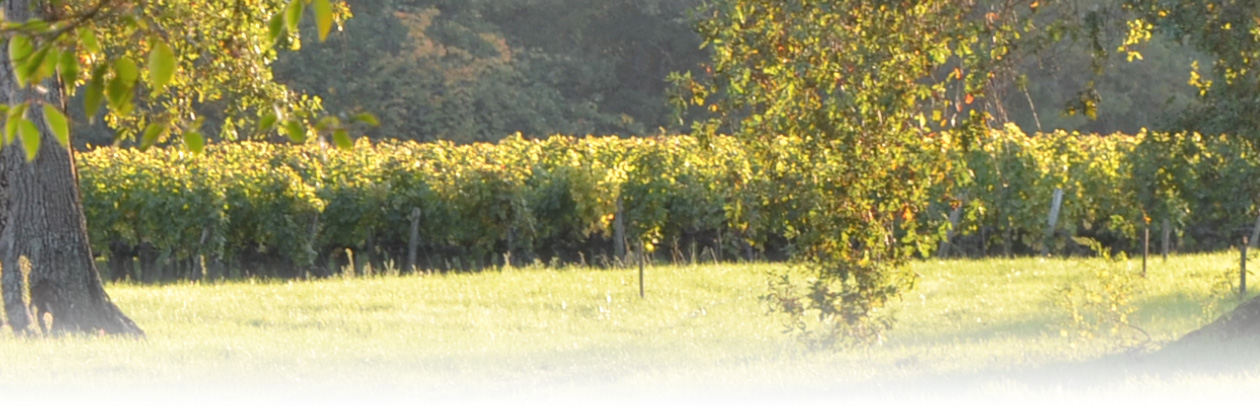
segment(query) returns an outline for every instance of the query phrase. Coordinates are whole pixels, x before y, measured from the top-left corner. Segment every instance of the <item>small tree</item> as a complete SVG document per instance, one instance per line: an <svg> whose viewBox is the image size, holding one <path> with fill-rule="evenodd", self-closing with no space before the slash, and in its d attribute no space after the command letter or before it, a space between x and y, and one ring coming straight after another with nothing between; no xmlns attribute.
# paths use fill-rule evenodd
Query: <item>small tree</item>
<svg viewBox="0 0 1260 420"><path fill-rule="evenodd" d="M796 259L811 268L813 276L806 288L792 286L790 281L774 282L767 298L772 310L818 321L812 324L792 323L816 344L867 343L878 340L892 322L881 309L916 280L906 265L914 255L928 253L939 235L930 234L938 216L920 216L932 201L950 199L947 187L933 196L931 187L961 180L956 152L984 136L993 102L983 94L1001 76L1010 57L1017 53L1014 35L1028 30L1017 23L1037 8L1036 2L1007 2L988 5L968 1L718 0L699 10L699 30L712 52L713 64L703 75L678 77L684 100L716 116L695 128L703 133L731 131L744 140L764 176L773 180L774 196L798 217L788 222L796 247ZM782 150L791 149L800 162L782 162ZM810 175L804 179L788 179L792 172ZM783 171L790 165L799 171Z"/></svg>
<svg viewBox="0 0 1260 420"><path fill-rule="evenodd" d="M705 74L678 76L680 103L702 108L714 118L695 127L703 134L729 130L744 140L760 172L777 191L777 202L793 209L788 231L794 234L797 259L812 268L814 276L803 289L786 280L771 282L770 309L792 315L792 328L815 342L870 342L891 324L878 311L914 281L905 263L932 245L931 225L944 217L920 215L931 200L954 201L952 184L968 182L956 153L981 140L1000 109L992 93L1015 83L1014 66L1061 41L1084 42L1093 53L1092 76L1101 76L1110 53L1123 53L1129 61L1142 58L1137 48L1158 29L1190 41L1216 57L1210 77L1194 71L1190 83L1202 89L1202 104L1185 119L1187 128L1246 135L1256 135L1254 112L1260 54L1260 8L1255 0L1223 2L1132 0L1122 2L1029 0L999 1L716 0L699 9L699 29L714 61ZM1095 118L1101 98L1088 80L1076 99L1065 105L1065 111ZM1124 37L1107 39L1114 28L1124 28ZM801 161L783 162L785 148ZM809 176L794 179L787 166Z"/></svg>

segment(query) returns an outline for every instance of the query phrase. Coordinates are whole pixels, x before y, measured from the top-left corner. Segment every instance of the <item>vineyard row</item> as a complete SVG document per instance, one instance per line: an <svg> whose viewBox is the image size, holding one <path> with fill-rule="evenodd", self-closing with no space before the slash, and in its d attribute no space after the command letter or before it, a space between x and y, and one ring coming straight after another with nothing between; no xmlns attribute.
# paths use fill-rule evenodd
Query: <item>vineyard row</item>
<svg viewBox="0 0 1260 420"><path fill-rule="evenodd" d="M78 154L79 173L91 240L109 261L111 274L146 278L200 276L206 273L291 276L303 273L332 274L348 263L401 266L412 260L422 269L475 269L511 262L615 262L624 245L641 238L656 258L679 260L784 257L791 242L786 222L801 211L763 168L753 163L736 139L721 137L702 141L691 137L508 139L490 145L359 140L351 151L312 145L237 143L211 145L197 157L177 148L130 149L101 148ZM953 191L939 187L938 200L914 217L938 221L943 233L953 216L953 253L975 254L1071 251L1070 236L1092 236L1119 248L1133 249L1146 224L1168 222L1184 250L1226 247L1252 225L1260 196L1260 160L1252 143L1191 135L1079 135L1059 132L1030 136L1008 129L960 154L963 165L947 177ZM1046 224L1055 189L1062 190L1062 206L1054 227ZM781 140L777 158L791 160L798 149L793 141Z"/></svg>

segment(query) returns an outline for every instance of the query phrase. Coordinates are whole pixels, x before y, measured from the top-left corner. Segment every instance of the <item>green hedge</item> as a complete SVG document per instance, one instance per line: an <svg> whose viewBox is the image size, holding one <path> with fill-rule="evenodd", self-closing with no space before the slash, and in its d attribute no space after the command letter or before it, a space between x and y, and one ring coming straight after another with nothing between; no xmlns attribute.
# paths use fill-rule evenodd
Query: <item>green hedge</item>
<svg viewBox="0 0 1260 420"><path fill-rule="evenodd" d="M961 232L972 235L973 254L1014 248L1016 252L1034 252L1047 245L1055 252L1073 248L1071 236L1091 236L1121 250L1137 251L1142 232L1149 224L1154 239L1167 219L1182 250L1200 251L1237 245L1242 236L1252 231L1260 204L1260 162L1254 142L1226 137L1206 137L1195 134L1086 135L1058 132L1027 136L1011 128L966 154L966 181L956 196L967 206ZM1047 238L1047 218L1056 187L1064 190L1064 199L1053 239Z"/></svg>
<svg viewBox="0 0 1260 420"><path fill-rule="evenodd" d="M343 151L312 144L296 146L255 143L217 144L195 157L175 148L141 150L102 148L79 154L79 170L93 247L116 250L115 260L150 249L162 265L197 260L180 270L196 270L201 257L256 273L278 274L304 270L329 270L348 248L377 261L405 262L413 209L419 209L420 262L428 268L474 268L501 263L508 252L516 262L593 259L611 253L610 239L619 196L624 203L627 236L648 238L649 243L675 245L670 241L685 236L695 241L728 227L726 203L732 191L723 188L726 168L704 151L735 153L734 144L704 145L688 137L617 139L556 137L540 141L509 137L496 145L359 141L353 150ZM286 268L270 273L263 267Z"/></svg>
<svg viewBox="0 0 1260 420"><path fill-rule="evenodd" d="M698 252L720 247L722 258L786 255L792 233L784 227L810 210L783 186L822 181L791 171L798 152L793 141L782 139L765 168L752 163L736 140L720 137L703 141L684 136L651 138L509 138L492 145L359 140L351 151L312 145L236 143L210 145L202 156L193 156L177 148L130 149L101 148L78 154L79 172L90 234L95 250L107 250L116 276L126 272L134 256L141 259L147 275L197 276L205 266L222 274L296 275L305 272L329 274L348 262L346 248L380 268L389 260L399 267L406 259L413 209L419 209L420 266L432 269L474 269L505 263L601 261L611 258L614 220L620 197L629 238L644 238L658 258L689 259ZM1188 249L1209 249L1233 243L1255 220L1260 189L1260 163L1251 142L1186 135L1097 136L1056 133L1027 136L1011 128L960 154L956 172L939 177L939 202L917 218L944 221L953 206L966 205L958 240L972 255L1003 249L1032 253L1046 242L1046 218L1054 188L1064 188L1066 198L1052 247L1056 252L1071 248L1063 238L1080 235L1104 238L1116 247L1133 249L1145 221L1171 220Z"/></svg>

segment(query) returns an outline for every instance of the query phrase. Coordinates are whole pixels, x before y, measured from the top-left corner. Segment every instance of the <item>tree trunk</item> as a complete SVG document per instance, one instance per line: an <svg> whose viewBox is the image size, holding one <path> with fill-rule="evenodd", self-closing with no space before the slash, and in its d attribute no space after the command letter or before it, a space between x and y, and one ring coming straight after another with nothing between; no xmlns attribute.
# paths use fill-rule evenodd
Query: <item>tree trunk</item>
<svg viewBox="0 0 1260 420"><path fill-rule="evenodd" d="M32 101L28 116L39 128L41 140L40 152L33 162L27 162L20 141L0 149L0 282L8 323L16 334L34 333L33 323L37 323L44 333L103 333L143 336L142 330L112 303L105 291L91 253L74 162L71 153L52 136L43 115L40 103L50 101L64 109L64 103L52 93L39 94L35 89L18 87L10 60L0 60L0 101L11 105ZM5 20L24 21L33 16L32 6L37 0L9 0L4 4ZM29 273L24 268L23 259L29 266ZM60 92L57 88L46 92Z"/></svg>

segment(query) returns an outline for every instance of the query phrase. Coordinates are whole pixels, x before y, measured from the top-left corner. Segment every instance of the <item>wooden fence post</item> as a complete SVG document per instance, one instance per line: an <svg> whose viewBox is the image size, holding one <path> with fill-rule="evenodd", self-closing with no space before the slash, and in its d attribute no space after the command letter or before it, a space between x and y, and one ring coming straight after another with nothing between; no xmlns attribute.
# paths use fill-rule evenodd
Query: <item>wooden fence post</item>
<svg viewBox="0 0 1260 420"><path fill-rule="evenodd" d="M1244 236L1240 250L1241 255L1240 262L1240 280L1239 295L1240 299L1245 298L1247 285L1246 280L1247 269L1246 267L1248 247L1248 238Z"/></svg>
<svg viewBox="0 0 1260 420"><path fill-rule="evenodd" d="M717 231L716 242L714 248L714 257L715 263L720 263L722 258L723 246L722 234L722 230L719 228Z"/></svg>
<svg viewBox="0 0 1260 420"><path fill-rule="evenodd" d="M1163 261L1167 261L1170 250L1170 246L1171 224L1169 219L1165 218L1162 223L1162 235L1161 252Z"/></svg>
<svg viewBox="0 0 1260 420"><path fill-rule="evenodd" d="M1046 233L1043 246L1043 257L1048 257L1050 254L1050 250L1061 207L1063 200L1063 190L1057 187L1054 192L1052 204L1048 218Z"/></svg>
<svg viewBox="0 0 1260 420"><path fill-rule="evenodd" d="M320 229L320 213L315 213L311 221L309 228L309 241L305 249L313 262L318 259L318 252L316 248L318 241L318 237ZM309 269L304 269L304 275L309 278L310 274Z"/></svg>
<svg viewBox="0 0 1260 420"><path fill-rule="evenodd" d="M1144 228L1143 235L1142 268L1142 277L1147 277L1147 263L1149 251L1149 244L1150 228L1148 223Z"/></svg>
<svg viewBox="0 0 1260 420"><path fill-rule="evenodd" d="M644 272L645 258L646 260L644 243L642 239L639 239L638 244L638 257L639 291L641 299L645 297Z"/></svg>
<svg viewBox="0 0 1260 420"><path fill-rule="evenodd" d="M203 228L198 245L197 251L197 255L194 256L193 267L191 267L191 273L190 277L195 280L203 280L208 278L208 271L206 265L205 248L211 233L211 228L208 223Z"/></svg>
<svg viewBox="0 0 1260 420"><path fill-rule="evenodd" d="M1003 236L1003 252L1004 258L1008 259L1013 258L1012 251L1012 244L1013 236L1011 224L1011 221L1008 219L1005 224L1005 228L1002 234Z"/></svg>
<svg viewBox="0 0 1260 420"><path fill-rule="evenodd" d="M503 256L503 267L512 267L513 253L512 251L514 247L513 245L515 242L515 228L510 226L507 232L506 245L507 249Z"/></svg>
<svg viewBox="0 0 1260 420"><path fill-rule="evenodd" d="M616 203L616 212L614 218L613 228L614 232L614 256L617 260L619 265L623 263L626 256L625 217L622 198L618 197Z"/></svg>
<svg viewBox="0 0 1260 420"><path fill-rule="evenodd" d="M1253 231L1249 243L1260 243L1260 216L1258 216L1254 227L1253 226Z"/></svg>
<svg viewBox="0 0 1260 420"><path fill-rule="evenodd" d="M362 275L366 277L372 277L374 274L374 262L376 259L376 244L374 232L369 231L366 238L365 245L365 249L361 256L360 261L364 263L363 266Z"/></svg>
<svg viewBox="0 0 1260 420"><path fill-rule="evenodd" d="M408 246L407 263L407 268L408 272L412 272L416 271L417 263L417 257L419 242L419 229L421 213L419 207L414 207L410 215L410 233Z"/></svg>

